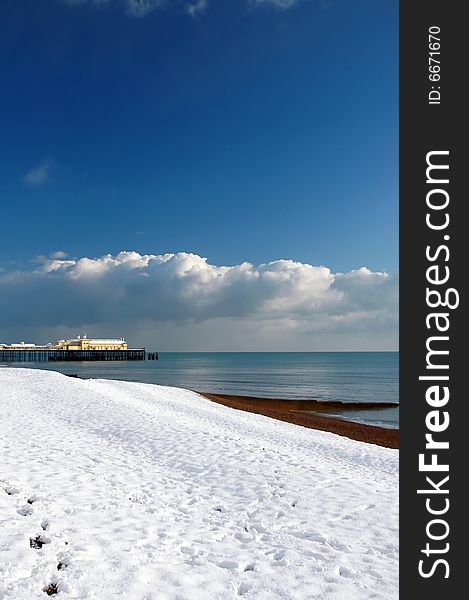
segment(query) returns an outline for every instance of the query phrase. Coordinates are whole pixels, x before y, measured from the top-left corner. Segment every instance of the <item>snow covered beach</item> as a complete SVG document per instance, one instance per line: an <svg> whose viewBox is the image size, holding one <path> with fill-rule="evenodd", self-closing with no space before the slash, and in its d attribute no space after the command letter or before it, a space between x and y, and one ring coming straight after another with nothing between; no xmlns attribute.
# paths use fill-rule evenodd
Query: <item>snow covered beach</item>
<svg viewBox="0 0 469 600"><path fill-rule="evenodd" d="M44 588L65 598L188 600L251 598L262 599L391 600L398 597L398 452L218 405L190 391L154 385L114 381L72 379L52 371L0 368L0 598L26 599L47 597Z"/></svg>

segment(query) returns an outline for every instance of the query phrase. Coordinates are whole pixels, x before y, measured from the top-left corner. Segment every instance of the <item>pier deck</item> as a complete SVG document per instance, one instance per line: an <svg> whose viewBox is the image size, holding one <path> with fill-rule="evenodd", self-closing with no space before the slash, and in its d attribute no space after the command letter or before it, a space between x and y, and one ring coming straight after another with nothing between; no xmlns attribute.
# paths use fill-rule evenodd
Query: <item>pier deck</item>
<svg viewBox="0 0 469 600"><path fill-rule="evenodd" d="M117 361L140 360L145 360L146 353L144 348L121 350L73 350L51 349L0 349L0 362L46 362L69 361Z"/></svg>

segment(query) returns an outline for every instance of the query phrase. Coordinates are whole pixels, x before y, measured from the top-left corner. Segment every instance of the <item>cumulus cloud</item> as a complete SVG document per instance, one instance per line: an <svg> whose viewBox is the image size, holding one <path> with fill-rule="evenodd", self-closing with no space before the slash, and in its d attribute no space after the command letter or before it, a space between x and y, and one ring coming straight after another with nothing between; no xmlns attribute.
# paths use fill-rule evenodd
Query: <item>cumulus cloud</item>
<svg viewBox="0 0 469 600"><path fill-rule="evenodd" d="M24 177L23 180L25 184L31 187L36 187L41 185L45 183L49 178L51 170L53 166L53 161L49 159L43 159L40 164L28 171Z"/></svg>
<svg viewBox="0 0 469 600"><path fill-rule="evenodd" d="M228 320L257 332L266 339L287 334L292 340L294 336L361 333L368 336L395 335L397 331L397 279L389 274L362 268L345 273L333 273L329 268L290 260L278 260L258 265L247 262L232 266L219 266L196 254L186 253L142 255L136 252L123 251L114 256L110 254L96 258L68 259L62 252L49 257L40 256L31 270L0 272L0 326L11 328L27 321L31 328L64 328L120 331L145 324L144 329L167 322L181 328L209 322L212 330L217 322L224 331Z"/></svg>

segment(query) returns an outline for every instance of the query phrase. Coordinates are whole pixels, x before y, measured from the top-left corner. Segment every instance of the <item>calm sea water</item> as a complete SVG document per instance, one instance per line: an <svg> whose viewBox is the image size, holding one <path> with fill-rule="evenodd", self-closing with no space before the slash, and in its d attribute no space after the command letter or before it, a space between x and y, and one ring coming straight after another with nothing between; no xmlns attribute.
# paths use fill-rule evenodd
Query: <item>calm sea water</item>
<svg viewBox="0 0 469 600"><path fill-rule="evenodd" d="M44 368L65 373L76 373L83 377L115 379L174 386L200 391L294 399L309 399L363 402L398 402L398 352L368 353L306 353L160 353L159 361L32 363L11 364L7 366ZM397 408L368 411L347 412L347 418L360 421L394 427L398 426L399 412Z"/></svg>

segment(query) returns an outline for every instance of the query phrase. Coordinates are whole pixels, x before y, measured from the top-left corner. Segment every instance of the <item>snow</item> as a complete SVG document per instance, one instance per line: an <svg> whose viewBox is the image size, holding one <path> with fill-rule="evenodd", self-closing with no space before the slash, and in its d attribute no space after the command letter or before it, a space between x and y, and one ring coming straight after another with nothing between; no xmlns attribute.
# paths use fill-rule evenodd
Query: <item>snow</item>
<svg viewBox="0 0 469 600"><path fill-rule="evenodd" d="M398 452L217 405L190 391L170 387L117 381L73 379L52 371L0 368L0 598L20 600L47 597L46 588L64 598L167 600L258 599L391 600L398 597Z"/></svg>

